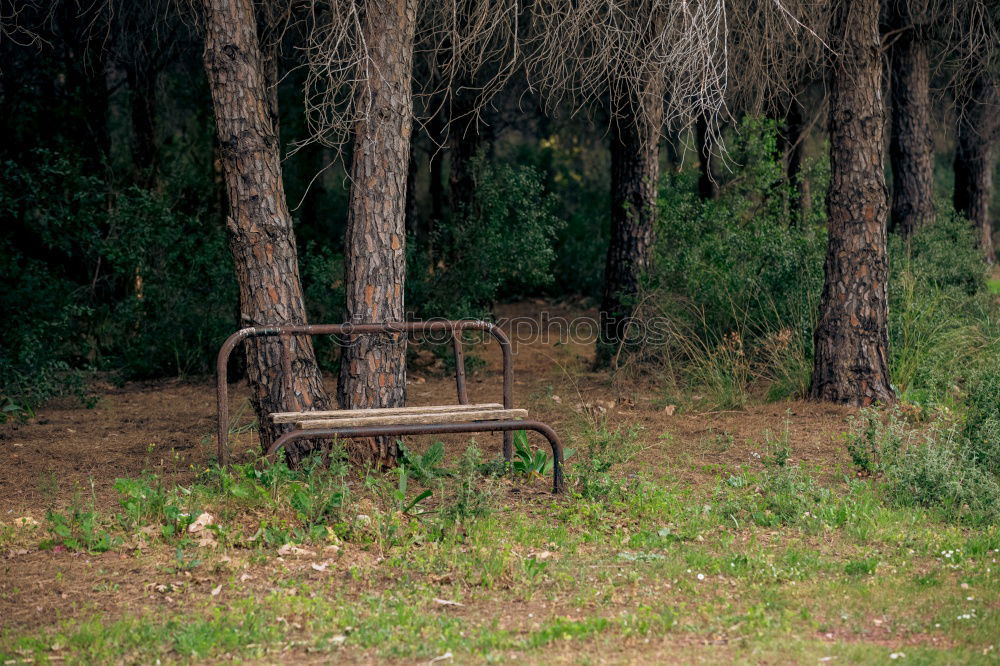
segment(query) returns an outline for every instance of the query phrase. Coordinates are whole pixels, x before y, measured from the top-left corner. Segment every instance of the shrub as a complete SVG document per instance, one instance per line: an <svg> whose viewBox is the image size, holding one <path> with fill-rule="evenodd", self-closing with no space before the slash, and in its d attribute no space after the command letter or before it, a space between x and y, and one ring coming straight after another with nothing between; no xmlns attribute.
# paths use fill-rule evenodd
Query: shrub
<svg viewBox="0 0 1000 666"><path fill-rule="evenodd" d="M980 465L994 474L1000 474L1000 368L993 366L981 372L970 387L967 398L968 408L962 434L966 440L973 459Z"/></svg>
<svg viewBox="0 0 1000 666"><path fill-rule="evenodd" d="M963 436L963 427L936 423L923 432L909 431L896 410L883 415L871 408L862 411L859 418L852 420L848 440L848 447L858 469L868 474L881 473L883 480L883 491L888 499L897 505L913 505L939 509L947 517L973 523L993 523L1000 517L1000 484L996 475L982 463L973 441Z"/></svg>
<svg viewBox="0 0 1000 666"><path fill-rule="evenodd" d="M177 212L166 195L135 188L114 191L101 179L83 174L73 157L38 150L27 163L4 163L6 177L0 185L0 276L6 287L0 294L0 308L19 315L0 331L0 394L29 407L81 385L76 369L118 370L127 378L211 372L218 343L234 327L236 288L222 224L207 224L196 215Z"/></svg>
<svg viewBox="0 0 1000 666"><path fill-rule="evenodd" d="M825 233L821 225L822 203L812 200L807 218L794 211L795 189L784 180L781 162L776 155L776 126L772 123L748 120L732 142L730 155L738 166L715 200L700 200L696 193L697 173L692 168L666 177L661 189L655 269L646 277L636 310L647 332L656 328L656 336L645 335L630 348L634 356L664 365L673 385L688 387L714 406L742 408L751 398L759 382L768 384L773 398L796 397L805 391L810 373L813 322L823 279L822 266L825 249ZM809 176L818 186L825 179L823 164L817 162Z"/></svg>
<svg viewBox="0 0 1000 666"><path fill-rule="evenodd" d="M486 162L480 155L473 163L476 184L474 200L468 210L460 211L455 220L440 222L430 241L434 256L428 265L427 249L411 244L407 302L418 304L418 314L423 316L457 318L481 315L496 299L500 293L509 298L552 283L551 267L554 257L553 240L562 223L553 213L554 201L545 191L539 174L533 168Z"/></svg>

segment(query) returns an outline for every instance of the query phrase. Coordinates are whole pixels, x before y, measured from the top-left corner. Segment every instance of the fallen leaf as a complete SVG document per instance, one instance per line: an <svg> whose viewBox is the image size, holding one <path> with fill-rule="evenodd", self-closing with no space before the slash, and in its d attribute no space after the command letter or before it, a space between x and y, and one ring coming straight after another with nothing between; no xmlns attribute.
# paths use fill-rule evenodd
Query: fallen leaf
<svg viewBox="0 0 1000 666"><path fill-rule="evenodd" d="M432 600L439 605L452 606L463 606L465 605L457 601L435 598Z"/></svg>
<svg viewBox="0 0 1000 666"><path fill-rule="evenodd" d="M293 555L306 556L312 556L316 554L314 552L300 547L294 544L287 543L278 548L278 554L281 556Z"/></svg>
<svg viewBox="0 0 1000 666"><path fill-rule="evenodd" d="M221 593L223 586L224 585L220 584L219 585L212 589L211 592L211 596L217 596Z"/></svg>
<svg viewBox="0 0 1000 666"><path fill-rule="evenodd" d="M322 572L326 570L330 563L329 561L326 561L318 563L312 563L311 566L312 569Z"/></svg>
<svg viewBox="0 0 1000 666"><path fill-rule="evenodd" d="M674 414L676 410L676 405L670 404L671 405L666 405L663 410L663 411L666 415L670 416L674 415Z"/></svg>

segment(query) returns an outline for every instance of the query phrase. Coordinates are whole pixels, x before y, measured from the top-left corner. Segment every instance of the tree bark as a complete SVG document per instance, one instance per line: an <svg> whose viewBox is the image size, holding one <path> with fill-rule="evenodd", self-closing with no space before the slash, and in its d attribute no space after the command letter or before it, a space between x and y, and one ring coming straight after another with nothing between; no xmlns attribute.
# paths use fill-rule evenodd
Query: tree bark
<svg viewBox="0 0 1000 666"><path fill-rule="evenodd" d="M210 84L229 208L227 224L239 287L242 326L294 325L307 323L299 274L295 240L282 182L278 139L273 122L257 36L252 0L205 0L206 26L205 67ZM278 411L301 411L327 408L328 402L310 338L298 335L287 340L289 364L282 363L283 343L277 338L253 338L246 343L247 375L252 401L260 426L260 439L264 450L289 426L271 424L267 414ZM287 454L293 464L315 444L311 442L288 449Z"/></svg>
<svg viewBox="0 0 1000 666"><path fill-rule="evenodd" d="M815 338L815 360L810 396L814 399L856 405L893 402L895 398L890 382L888 365L887 228L888 205L883 163L883 135L885 116L881 85L882 70L878 24L879 1L861 0L854 2L840 1L832 12L831 33L833 56L831 67L830 128L831 181L828 196L828 248L825 263L825 280Z"/></svg>
<svg viewBox="0 0 1000 666"><path fill-rule="evenodd" d="M612 95L611 168L611 232L606 262L596 365L606 365L614 359L626 333L626 329L634 308L633 300L638 293L640 277L650 266L654 241L659 177L659 140L663 117L662 96L658 87L652 86L640 100L631 92Z"/></svg>
<svg viewBox="0 0 1000 666"><path fill-rule="evenodd" d="M960 91L957 111L959 118L954 164L955 182L953 196L953 203L956 210L970 220L975 228L979 246L987 262L991 264L997 260L992 240L992 224L990 216L990 205L992 198L995 141L997 128L998 98L997 84L987 71L977 75L969 87Z"/></svg>
<svg viewBox="0 0 1000 666"><path fill-rule="evenodd" d="M355 107L368 111L355 125L351 191L345 247L347 321L355 322L403 321L404 315L406 193L412 114L411 82L416 9L414 0L390 0L365 3L362 27L367 45L367 61L358 71L371 73L357 85ZM337 399L342 408L398 407L405 403L406 338L402 335L356 336L349 340L342 355ZM372 456L389 463L396 457L389 441L373 443Z"/></svg>
<svg viewBox="0 0 1000 666"><path fill-rule="evenodd" d="M906 1L890 2L893 13L889 25L899 32L890 50L891 74L891 116L890 155L892 167L892 192L891 229L908 238L922 226L932 222L935 216L933 185L933 147L930 120L929 63L926 46L920 35L920 26L913 25L905 7Z"/></svg>

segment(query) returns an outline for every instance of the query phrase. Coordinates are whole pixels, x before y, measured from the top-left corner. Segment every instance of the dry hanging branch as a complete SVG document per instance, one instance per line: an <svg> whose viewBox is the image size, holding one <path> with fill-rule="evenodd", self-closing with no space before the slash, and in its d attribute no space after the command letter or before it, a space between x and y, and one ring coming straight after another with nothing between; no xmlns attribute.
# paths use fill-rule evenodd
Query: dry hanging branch
<svg viewBox="0 0 1000 666"><path fill-rule="evenodd" d="M450 103L457 83L471 80L485 71L490 73L484 78L480 75L478 89L473 91L476 99L472 112L477 113L516 71L520 9L518 0L448 0L441 2L420 2L418 8L414 55L427 71L414 91L416 122L420 124ZM318 142L338 149L348 141L356 121L367 117L371 109L358 107L356 89L371 80L368 48L361 30L363 3L352 0L310 0L302 17L305 40L301 48L306 62L305 104L309 135L303 143Z"/></svg>

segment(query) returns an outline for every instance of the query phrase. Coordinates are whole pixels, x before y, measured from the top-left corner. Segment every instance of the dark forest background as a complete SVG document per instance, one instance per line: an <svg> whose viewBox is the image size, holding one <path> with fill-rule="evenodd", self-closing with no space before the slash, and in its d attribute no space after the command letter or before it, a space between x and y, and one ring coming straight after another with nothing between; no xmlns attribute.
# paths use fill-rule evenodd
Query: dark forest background
<svg viewBox="0 0 1000 666"><path fill-rule="evenodd" d="M75 393L86 399L87 379L97 372L116 381L209 374L220 342L237 327L237 288L226 232L226 201L200 33L166 3L143 11L111 13L61 0L43 16L22 17L33 33L9 31L0 38L0 312L0 399L7 414L27 412L55 394ZM707 152L697 131L667 133L661 144L655 269L649 270L634 304L639 316L667 316L676 333L668 344L640 348L622 368L660 373L673 400L707 395L717 404L736 407L761 394L772 399L803 396L809 386L816 309L823 281L828 163L827 84L819 77L801 83L796 104L730 119L723 126L724 145ZM407 310L414 316L488 316L493 303L537 296L595 306L601 298L610 222L609 118L600 110L550 109L516 76L461 133L433 117L413 135L407 207L408 255ZM954 401L971 367L999 359L996 303L989 294L988 270L970 222L953 211L956 105L942 72L932 79L935 219L905 242L895 235L890 242L890 342L894 384L903 397L920 405ZM310 321L339 322L343 309L343 239L348 210L350 145L339 151L311 142L302 101L303 77L292 34L280 50L277 91L284 180L294 223ZM318 349L326 370L337 367L333 348ZM991 219L1000 219L1000 198L992 192Z"/></svg>

